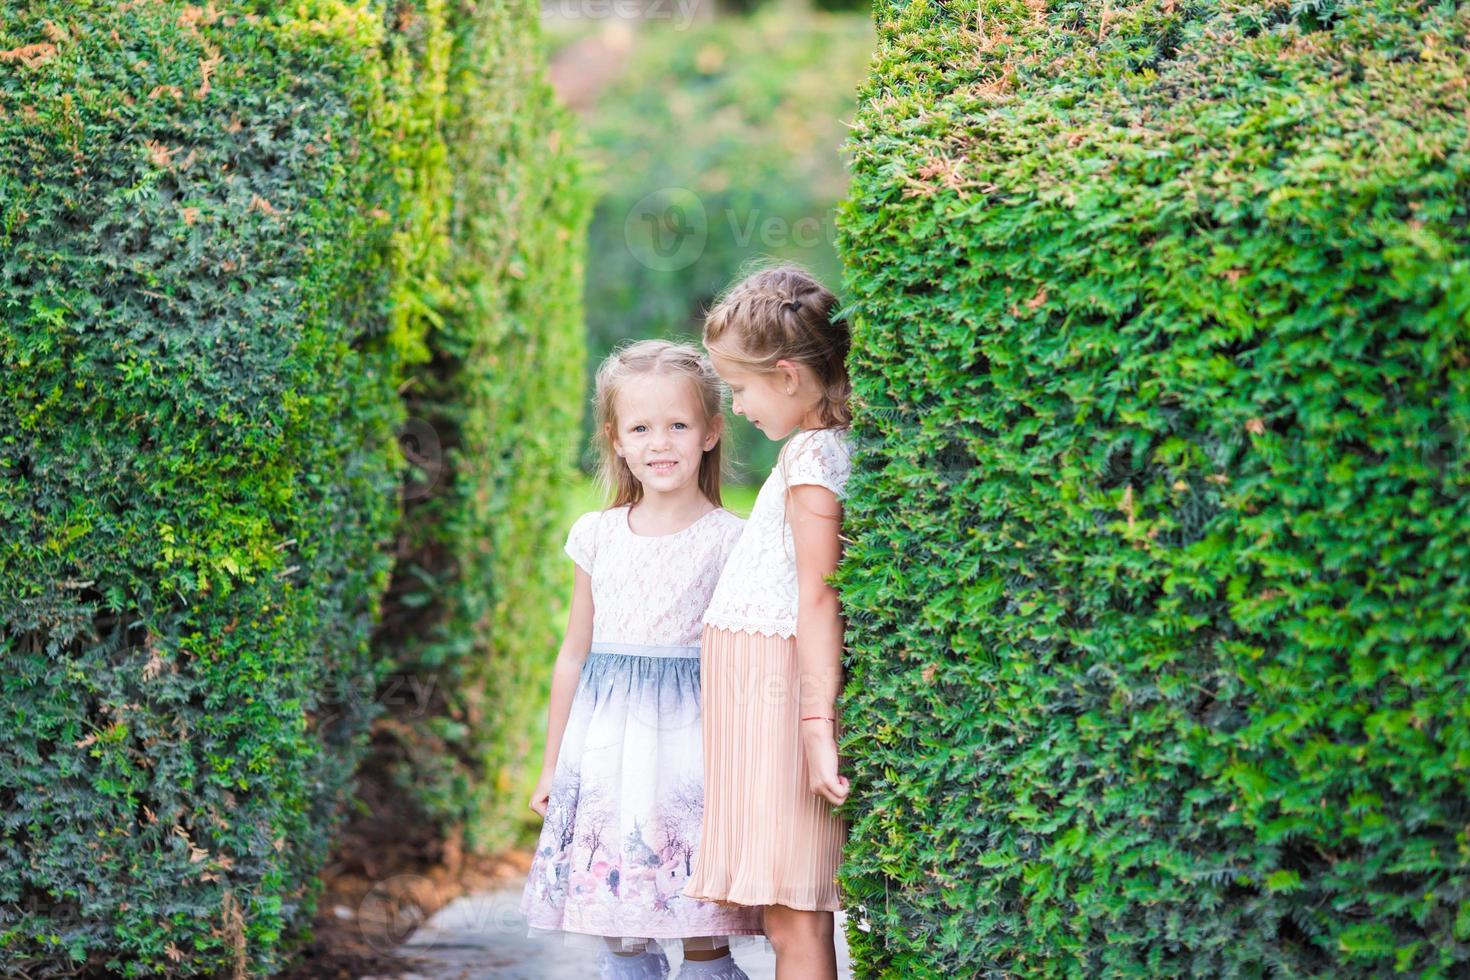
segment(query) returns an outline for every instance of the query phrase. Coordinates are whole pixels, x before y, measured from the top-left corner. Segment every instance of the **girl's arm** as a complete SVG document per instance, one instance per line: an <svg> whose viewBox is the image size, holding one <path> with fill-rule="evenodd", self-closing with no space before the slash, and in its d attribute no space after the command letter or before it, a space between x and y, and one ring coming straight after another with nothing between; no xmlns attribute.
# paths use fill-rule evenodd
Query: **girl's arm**
<svg viewBox="0 0 1470 980"><path fill-rule="evenodd" d="M544 817L559 750L581 671L590 650L593 628L593 604L590 575L578 564L575 568L575 582L567 630L554 664L544 753L541 773L529 804L532 809Z"/></svg>
<svg viewBox="0 0 1470 980"><path fill-rule="evenodd" d="M835 702L842 686L841 654L843 645L844 625L837 592L825 579L835 571L840 557L841 508L832 490L814 483L791 486L790 522L793 536L798 594L796 637L800 717L806 719L798 723L810 777L810 789L836 806L844 802L850 789L848 779L839 774L835 729Z"/></svg>

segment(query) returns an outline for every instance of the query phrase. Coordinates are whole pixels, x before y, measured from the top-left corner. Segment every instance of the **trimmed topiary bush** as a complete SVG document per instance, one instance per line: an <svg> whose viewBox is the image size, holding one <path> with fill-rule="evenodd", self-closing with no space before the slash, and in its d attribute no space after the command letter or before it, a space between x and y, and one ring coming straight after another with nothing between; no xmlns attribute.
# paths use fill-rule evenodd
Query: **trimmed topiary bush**
<svg viewBox="0 0 1470 980"><path fill-rule="evenodd" d="M281 946L310 919L314 883L352 767L351 737L365 726L366 699L350 700L326 729L309 723L314 706L370 669L367 635L391 562L379 545L394 523L392 353L370 349L380 276L364 274L388 227L370 212L386 188L370 179L379 26L368 9L327 2L279 16L168 3L100 6L82 13L63 3L39 3L0 16L0 313L0 657L0 691L7 715L0 765L0 900L5 910L0 956L14 975L57 976L105 969L124 976L178 976L275 968Z"/></svg>
<svg viewBox="0 0 1470 980"><path fill-rule="evenodd" d="M855 759L852 842L842 876L868 921L851 935L860 976L1460 976L1470 969L1470 433L1470 6L1452 3L1022 2L880 3L878 56L853 133L854 183L838 219L851 303L858 454L846 513L852 542L839 575L851 642L845 749Z"/></svg>
<svg viewBox="0 0 1470 980"><path fill-rule="evenodd" d="M476 847L504 838L509 778L525 750L526 663L544 660L562 485L573 468L579 372L580 197L534 46L535 11L526 5L412 6L326 0L198 6L162 3L0 5L0 667L6 721L0 763L0 955L5 976L242 976L274 973L308 932L321 886L317 880L376 716L380 771L405 786L406 808L444 834L464 825ZM433 594L402 589L433 551ZM433 699L401 719L408 673ZM400 437L420 471L403 480Z"/></svg>
<svg viewBox="0 0 1470 980"><path fill-rule="evenodd" d="M442 25L412 30L418 48L398 76L405 92L424 91L422 66L443 49L431 75L442 83L416 172L428 174L418 189L428 236L426 271L407 278L414 302L394 304L419 325L435 355L404 388L412 453L432 461L408 496L396 570L378 643L393 671L378 697L390 718L378 727L365 773L377 783L378 820L393 807L392 825L431 841L459 838L476 853L499 850L540 825L526 805L538 771L549 673L565 620L565 564L559 553L580 444L582 367L586 357L581 296L589 202L567 112L556 103L545 75L535 4L494 2L443 14Z"/></svg>

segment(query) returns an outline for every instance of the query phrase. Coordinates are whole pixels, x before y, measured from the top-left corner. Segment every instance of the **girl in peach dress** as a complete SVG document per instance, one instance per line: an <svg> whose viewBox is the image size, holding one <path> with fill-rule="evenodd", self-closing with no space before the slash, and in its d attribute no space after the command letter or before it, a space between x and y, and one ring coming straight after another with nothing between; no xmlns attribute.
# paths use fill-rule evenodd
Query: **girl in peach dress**
<svg viewBox="0 0 1470 980"><path fill-rule="evenodd" d="M833 317L836 297L801 268L785 264L754 273L733 286L707 315L703 341L716 371L730 385L733 409L771 440L787 440L719 579L704 616L701 651L706 799L701 840L686 896L761 909L767 936L777 955L777 980L836 980L833 912L842 907L835 876L846 834L846 823L833 809L848 797L848 780L839 773L835 700L840 690L844 626L835 589L826 581L840 559L840 505L850 467L846 323Z"/></svg>

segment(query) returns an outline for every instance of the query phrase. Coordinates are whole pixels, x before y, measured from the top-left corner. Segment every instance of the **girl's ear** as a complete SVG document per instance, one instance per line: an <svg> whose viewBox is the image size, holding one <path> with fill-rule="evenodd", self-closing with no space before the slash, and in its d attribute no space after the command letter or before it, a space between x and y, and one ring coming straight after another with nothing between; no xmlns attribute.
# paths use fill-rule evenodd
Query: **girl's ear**
<svg viewBox="0 0 1470 980"><path fill-rule="evenodd" d="M800 386L801 380L800 365L795 361L783 358L776 362L775 367L778 372L778 385L790 395Z"/></svg>
<svg viewBox="0 0 1470 980"><path fill-rule="evenodd" d="M711 421L709 435L706 441L707 445L703 448L706 452L712 450L722 437L724 421L723 415L715 415Z"/></svg>

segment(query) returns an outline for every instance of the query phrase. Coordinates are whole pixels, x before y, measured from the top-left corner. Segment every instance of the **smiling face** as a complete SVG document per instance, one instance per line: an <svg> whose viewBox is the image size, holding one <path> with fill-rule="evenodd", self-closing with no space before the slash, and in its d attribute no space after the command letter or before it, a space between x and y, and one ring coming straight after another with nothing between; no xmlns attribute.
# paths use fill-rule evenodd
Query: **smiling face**
<svg viewBox="0 0 1470 980"><path fill-rule="evenodd" d="M793 368L771 373L756 373L712 353L710 359L715 370L732 390L732 411L743 416L769 439L776 441L783 439L801 424L809 409L806 399L799 396L805 391L800 374Z"/></svg>
<svg viewBox="0 0 1470 980"><path fill-rule="evenodd" d="M700 468L706 450L712 449L719 440L721 419L707 421L699 398L692 383L683 378L646 373L622 385L615 398L615 431L610 431L614 449L623 459L646 493L670 493L692 485L697 488Z"/></svg>

